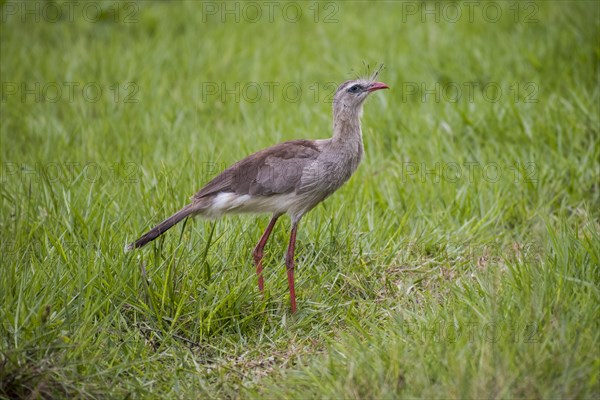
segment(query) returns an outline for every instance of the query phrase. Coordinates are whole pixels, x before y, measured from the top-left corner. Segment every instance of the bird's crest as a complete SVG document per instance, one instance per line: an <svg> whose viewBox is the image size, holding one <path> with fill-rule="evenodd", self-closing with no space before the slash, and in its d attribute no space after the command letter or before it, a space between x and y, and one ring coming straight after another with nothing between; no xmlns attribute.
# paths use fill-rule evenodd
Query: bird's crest
<svg viewBox="0 0 600 400"><path fill-rule="evenodd" d="M373 82L375 81L380 73L384 68L384 64L380 63L378 67L371 72L370 65L363 60L363 73L359 73L354 70L351 71L355 74L355 79L360 80L365 80Z"/></svg>

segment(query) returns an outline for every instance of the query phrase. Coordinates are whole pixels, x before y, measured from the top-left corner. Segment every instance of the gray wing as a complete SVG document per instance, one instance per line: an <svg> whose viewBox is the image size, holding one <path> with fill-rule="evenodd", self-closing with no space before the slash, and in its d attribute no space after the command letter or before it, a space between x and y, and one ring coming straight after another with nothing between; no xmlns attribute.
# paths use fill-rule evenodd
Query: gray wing
<svg viewBox="0 0 600 400"><path fill-rule="evenodd" d="M321 151L314 141L306 140L295 140L282 143L257 152L238 162L224 171L212 180L191 198L197 200L224 192L231 192L239 194L262 195L282 194L299 190L303 184L303 171L313 165L319 156Z"/></svg>

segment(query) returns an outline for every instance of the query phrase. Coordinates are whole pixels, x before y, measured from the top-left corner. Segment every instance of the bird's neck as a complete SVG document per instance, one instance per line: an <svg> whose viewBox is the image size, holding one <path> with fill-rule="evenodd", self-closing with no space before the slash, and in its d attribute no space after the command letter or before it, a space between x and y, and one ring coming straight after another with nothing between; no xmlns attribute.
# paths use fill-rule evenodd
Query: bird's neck
<svg viewBox="0 0 600 400"><path fill-rule="evenodd" d="M364 152L360 119L360 109L356 113L341 115L334 115L333 134L330 144L340 159L344 159L348 162L350 174L356 169L362 158Z"/></svg>
<svg viewBox="0 0 600 400"><path fill-rule="evenodd" d="M362 106L360 109L351 111L342 111L334 112L333 131L332 143L344 143L352 146L359 145L362 149L362 134L360 118L362 111Z"/></svg>

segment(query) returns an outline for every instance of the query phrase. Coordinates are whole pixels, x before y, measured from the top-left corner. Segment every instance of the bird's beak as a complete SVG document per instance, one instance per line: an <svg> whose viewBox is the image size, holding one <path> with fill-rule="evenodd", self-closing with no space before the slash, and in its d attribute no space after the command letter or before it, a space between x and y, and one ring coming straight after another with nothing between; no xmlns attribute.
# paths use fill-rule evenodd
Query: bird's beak
<svg viewBox="0 0 600 400"><path fill-rule="evenodd" d="M371 84L367 89L368 92L372 92L378 90L385 89L389 89L389 86L384 83L380 82L375 82Z"/></svg>

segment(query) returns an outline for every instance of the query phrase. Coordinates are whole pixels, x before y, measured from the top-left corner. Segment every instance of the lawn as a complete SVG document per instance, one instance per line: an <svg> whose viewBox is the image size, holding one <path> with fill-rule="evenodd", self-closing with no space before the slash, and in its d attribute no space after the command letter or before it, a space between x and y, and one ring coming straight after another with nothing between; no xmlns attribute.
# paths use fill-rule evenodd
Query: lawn
<svg viewBox="0 0 600 400"><path fill-rule="evenodd" d="M0 397L12 398L578 398L600 398L600 44L600 3L593 1L561 2L253 2L1 2L1 144ZM392 88L370 95L362 120L365 154L361 166L345 186L301 220L296 254L298 313L291 315L284 261L290 223L283 217L265 250L265 296L257 290L252 251L270 216L232 216L215 221L187 220L142 250L126 253L123 246L187 203L190 196L224 168L248 154L284 140L328 138L331 133L331 95L338 84L384 62L380 79Z"/></svg>

